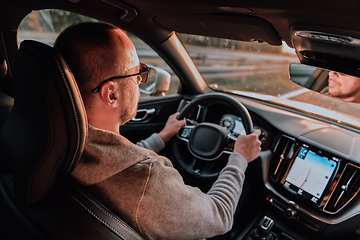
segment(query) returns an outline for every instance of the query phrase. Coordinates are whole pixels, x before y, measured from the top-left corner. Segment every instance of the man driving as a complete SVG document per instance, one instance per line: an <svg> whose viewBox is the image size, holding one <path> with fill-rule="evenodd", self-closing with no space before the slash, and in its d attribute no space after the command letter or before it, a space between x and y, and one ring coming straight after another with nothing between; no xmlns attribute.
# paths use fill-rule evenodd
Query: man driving
<svg viewBox="0 0 360 240"><path fill-rule="evenodd" d="M349 102L360 103L360 79L356 77L348 75L333 71L329 71L328 85L327 89L327 93L331 96L338 99Z"/></svg>
<svg viewBox="0 0 360 240"><path fill-rule="evenodd" d="M167 158L156 154L153 150L157 151L163 143L171 139L185 123L185 119L178 121L175 113L170 117L163 130L140 143L148 149L135 145L122 136L119 131L120 126L128 122L136 115L139 98L139 85L147 79L147 66L139 62L135 47L124 31L104 23L83 23L69 27L58 36L54 47L65 59L72 70L79 87L85 106L89 124L87 142L81 158L71 176L77 185L85 188L108 208L132 227L146 239L201 239L223 234L231 229L235 210L240 197L245 176L244 173L249 163L258 157L260 152L259 129L246 136L239 136L235 144L233 153L229 156L227 164L220 173L218 178L206 194L198 189L184 184L182 177Z"/></svg>

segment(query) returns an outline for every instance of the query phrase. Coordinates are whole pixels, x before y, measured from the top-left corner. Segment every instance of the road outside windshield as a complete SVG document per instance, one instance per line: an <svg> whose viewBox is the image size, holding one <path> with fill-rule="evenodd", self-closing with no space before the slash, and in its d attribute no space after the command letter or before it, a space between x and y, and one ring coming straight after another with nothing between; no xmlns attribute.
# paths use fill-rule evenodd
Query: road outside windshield
<svg viewBox="0 0 360 240"><path fill-rule="evenodd" d="M280 46L272 46L265 43L251 42L246 42L184 34L178 34L179 38L185 46L204 79L211 88L222 91L230 91L237 94L271 102L322 117L329 119L329 120L355 127L360 129L360 104L341 101L300 86L291 81L289 75L289 65L293 62L299 62L294 50L288 47L285 42Z"/></svg>
<svg viewBox="0 0 360 240"><path fill-rule="evenodd" d="M213 88L221 90L239 90L278 95L297 89L297 85L289 81L289 64L292 62L298 62L295 52L289 48L282 46L272 46L265 43L249 42L243 42L231 40L183 34L177 34L182 41L206 82Z"/></svg>

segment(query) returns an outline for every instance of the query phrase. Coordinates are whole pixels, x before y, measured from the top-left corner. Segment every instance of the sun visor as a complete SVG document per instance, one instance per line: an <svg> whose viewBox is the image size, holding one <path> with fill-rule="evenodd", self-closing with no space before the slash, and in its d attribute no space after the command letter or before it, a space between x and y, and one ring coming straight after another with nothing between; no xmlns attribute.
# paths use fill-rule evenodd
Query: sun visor
<svg viewBox="0 0 360 240"><path fill-rule="evenodd" d="M333 28L302 25L292 25L291 30L292 42L298 57L301 63L319 67L344 73L360 77L360 32L350 30Z"/></svg>
<svg viewBox="0 0 360 240"><path fill-rule="evenodd" d="M250 16L229 15L223 14L173 14L171 15L160 15L154 18L154 21L168 30L184 33L229 39L245 41L255 41L266 42L272 45L281 45L281 39L273 26L267 21L261 18Z"/></svg>

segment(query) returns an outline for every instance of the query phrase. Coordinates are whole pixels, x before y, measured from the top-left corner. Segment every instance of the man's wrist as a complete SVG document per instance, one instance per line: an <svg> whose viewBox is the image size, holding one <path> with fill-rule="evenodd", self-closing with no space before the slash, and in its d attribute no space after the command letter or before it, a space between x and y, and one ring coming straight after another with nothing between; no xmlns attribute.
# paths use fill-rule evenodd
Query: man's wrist
<svg viewBox="0 0 360 240"><path fill-rule="evenodd" d="M170 135L164 132L164 131L160 131L158 134L165 144L167 142L172 138L168 136Z"/></svg>

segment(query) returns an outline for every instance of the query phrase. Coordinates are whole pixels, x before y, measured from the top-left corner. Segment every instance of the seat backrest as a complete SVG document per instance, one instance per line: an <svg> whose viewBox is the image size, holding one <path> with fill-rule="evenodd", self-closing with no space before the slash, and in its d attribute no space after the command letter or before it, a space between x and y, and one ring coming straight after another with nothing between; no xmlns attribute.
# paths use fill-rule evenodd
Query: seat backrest
<svg viewBox="0 0 360 240"><path fill-rule="evenodd" d="M0 134L0 163L7 162L11 171L0 171L0 201L2 210L0 216L0 231L2 236L7 233L14 239L51 239L58 240L63 239L74 240L84 239L88 240L107 239L112 239L142 240L142 237L95 199L84 190L77 187L66 177L76 166L80 158L86 142L88 125L85 110L79 90L71 71L62 57L51 47L35 41L24 41L21 45L15 59L15 88L14 93L15 101L11 112Z"/></svg>
<svg viewBox="0 0 360 240"><path fill-rule="evenodd" d="M2 159L7 160L11 167L13 176L15 194L20 201L26 204L33 204L47 195L52 189L56 179L72 171L78 162L85 144L87 133L87 119L82 100L75 79L63 58L51 47L35 41L23 41L15 59L14 73L16 89L14 106L1 132L0 139Z"/></svg>

